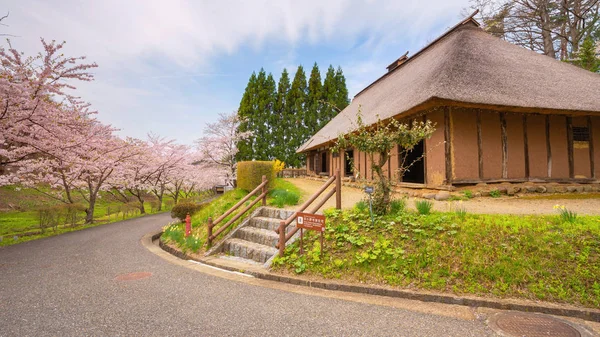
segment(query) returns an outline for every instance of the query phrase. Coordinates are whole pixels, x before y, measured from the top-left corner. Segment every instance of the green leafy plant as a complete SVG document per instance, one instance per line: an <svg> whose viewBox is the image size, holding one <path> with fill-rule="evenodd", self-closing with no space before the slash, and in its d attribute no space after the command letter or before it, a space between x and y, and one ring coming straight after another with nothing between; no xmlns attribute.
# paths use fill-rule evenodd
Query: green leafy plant
<svg viewBox="0 0 600 337"><path fill-rule="evenodd" d="M194 203L186 202L179 202L172 208L171 213L171 217L174 218L178 218L181 222L185 221L187 214L193 215L200 210L202 206L198 204Z"/></svg>
<svg viewBox="0 0 600 337"><path fill-rule="evenodd" d="M407 199L404 198L400 199L396 199L391 201L390 206L390 214L399 214L405 211L406 207L406 200Z"/></svg>
<svg viewBox="0 0 600 337"><path fill-rule="evenodd" d="M360 213L362 213L368 211L369 206L367 201L363 200L360 201L355 204L355 206L356 210Z"/></svg>
<svg viewBox="0 0 600 337"><path fill-rule="evenodd" d="M495 189L493 191L492 189L489 193L492 198L497 198L501 196L501 194L499 190Z"/></svg>
<svg viewBox="0 0 600 337"><path fill-rule="evenodd" d="M433 202L426 200L416 200L415 203L415 207L420 215L426 215L430 214L433 206Z"/></svg>
<svg viewBox="0 0 600 337"><path fill-rule="evenodd" d="M473 198L473 195L472 191L468 190L465 190L462 192L465 197L469 199Z"/></svg>
<svg viewBox="0 0 600 337"><path fill-rule="evenodd" d="M420 157L411 162L405 162L408 152L412 151L415 146L425 139L429 139L435 130L435 124L429 120L425 122L415 120L410 124L402 123L395 119L382 120L378 118L377 122L370 124L363 123L361 112L359 108L354 132L339 135L337 140L332 148L332 152L339 153L350 147L367 154L371 162L371 168L377 177L372 196L374 213L380 215L386 214L389 210L391 195L391 182L383 171L383 167L390 158L393 149L397 146L401 152L397 156L404 159L399 163L398 173L399 179L417 161L423 159Z"/></svg>
<svg viewBox="0 0 600 337"><path fill-rule="evenodd" d="M562 222L574 223L577 219L577 213L568 209L563 205L555 205L553 208L559 212L559 216Z"/></svg>

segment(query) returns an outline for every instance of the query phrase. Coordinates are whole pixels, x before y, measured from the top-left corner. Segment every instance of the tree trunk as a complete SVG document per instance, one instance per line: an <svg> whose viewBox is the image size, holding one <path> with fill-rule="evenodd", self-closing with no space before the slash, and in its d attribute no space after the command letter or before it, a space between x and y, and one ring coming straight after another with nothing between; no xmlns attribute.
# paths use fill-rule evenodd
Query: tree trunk
<svg viewBox="0 0 600 337"><path fill-rule="evenodd" d="M96 200L96 193L90 193L89 204L87 209L85 210L86 214L85 223L89 224L93 223L93 218Z"/></svg>
<svg viewBox="0 0 600 337"><path fill-rule="evenodd" d="M158 199L158 212L160 212L162 211L162 207L164 191L164 188L165 187L161 186L160 192L156 195Z"/></svg>

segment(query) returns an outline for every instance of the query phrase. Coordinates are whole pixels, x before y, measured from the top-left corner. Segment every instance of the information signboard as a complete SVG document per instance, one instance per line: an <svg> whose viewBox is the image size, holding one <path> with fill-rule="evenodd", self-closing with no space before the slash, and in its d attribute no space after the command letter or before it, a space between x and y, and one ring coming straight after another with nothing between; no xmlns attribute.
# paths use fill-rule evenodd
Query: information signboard
<svg viewBox="0 0 600 337"><path fill-rule="evenodd" d="M325 232L325 216L321 215L305 213L297 213L297 227L303 229L313 230L321 232Z"/></svg>

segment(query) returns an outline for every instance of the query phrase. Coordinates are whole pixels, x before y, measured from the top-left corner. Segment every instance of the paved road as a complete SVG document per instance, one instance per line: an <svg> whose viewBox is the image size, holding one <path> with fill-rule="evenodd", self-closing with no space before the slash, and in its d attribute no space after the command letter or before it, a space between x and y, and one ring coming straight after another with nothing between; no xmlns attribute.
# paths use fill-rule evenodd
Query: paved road
<svg viewBox="0 0 600 337"><path fill-rule="evenodd" d="M186 335L219 336L239 335L250 336L308 336L329 335L352 336L486 336L494 334L479 320L470 321L336 299L295 293L237 282L199 272L167 261L146 249L139 241L143 235L156 230L169 221L168 215L163 214L130 220L12 246L0 248L0 336L133 335L149 336ZM115 276L131 272L152 272L152 277L133 281L117 281Z"/></svg>

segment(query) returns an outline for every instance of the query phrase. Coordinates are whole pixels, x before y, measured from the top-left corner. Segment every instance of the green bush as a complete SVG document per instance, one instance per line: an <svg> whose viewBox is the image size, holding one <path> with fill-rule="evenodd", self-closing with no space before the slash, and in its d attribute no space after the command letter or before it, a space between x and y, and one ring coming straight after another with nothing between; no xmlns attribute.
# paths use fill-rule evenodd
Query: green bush
<svg viewBox="0 0 600 337"><path fill-rule="evenodd" d="M202 205L197 204L189 202L179 202L172 208L171 213L171 217L173 218L177 218L182 222L184 222L187 215L188 214L193 215L201 209Z"/></svg>
<svg viewBox="0 0 600 337"><path fill-rule="evenodd" d="M270 195L273 199L271 203L279 208L285 207L283 206L287 205L296 205L300 199L300 195L291 191L283 189L275 189L270 191Z"/></svg>
<svg viewBox="0 0 600 337"><path fill-rule="evenodd" d="M491 197L496 198L500 197L501 195L500 191L496 189L492 190L489 193Z"/></svg>
<svg viewBox="0 0 600 337"><path fill-rule="evenodd" d="M71 226L75 226L76 224L84 219L85 215L86 206L82 204L74 203L76 204L66 204L61 206L65 215L65 222L71 225Z"/></svg>
<svg viewBox="0 0 600 337"><path fill-rule="evenodd" d="M369 207L368 202L364 200L361 200L355 204L355 207L359 213L362 213L368 211Z"/></svg>
<svg viewBox="0 0 600 337"><path fill-rule="evenodd" d="M270 161L246 161L237 163L237 187L249 192L253 190L262 183L262 176L265 175L270 185L275 179L274 162Z"/></svg>
<svg viewBox="0 0 600 337"><path fill-rule="evenodd" d="M415 201L415 206L417 210L420 215L426 215L430 214L433 204L431 201L425 200L419 200Z"/></svg>
<svg viewBox="0 0 600 337"><path fill-rule="evenodd" d="M403 199L396 199L391 201L390 206L390 213L393 214L399 214L403 212L406 208L406 199L402 198Z"/></svg>

